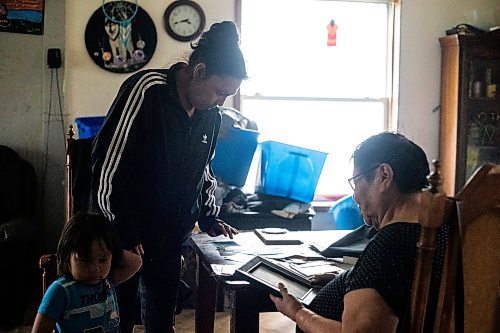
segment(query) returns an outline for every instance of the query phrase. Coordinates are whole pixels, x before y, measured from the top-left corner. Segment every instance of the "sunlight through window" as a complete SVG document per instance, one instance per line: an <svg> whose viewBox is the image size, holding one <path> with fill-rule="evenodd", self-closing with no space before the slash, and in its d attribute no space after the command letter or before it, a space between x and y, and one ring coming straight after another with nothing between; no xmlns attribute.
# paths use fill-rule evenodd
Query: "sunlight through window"
<svg viewBox="0 0 500 333"><path fill-rule="evenodd" d="M259 126L260 136L259 141L272 140L326 152L328 156L316 190L316 195L330 195L351 193L346 180L352 175L351 153L360 142L371 135L387 129L390 95L391 67L391 7L388 1L366 1L274 0L241 0L241 45L246 58L250 78L241 87L241 111ZM255 176L253 167L247 179L246 190L253 190Z"/></svg>

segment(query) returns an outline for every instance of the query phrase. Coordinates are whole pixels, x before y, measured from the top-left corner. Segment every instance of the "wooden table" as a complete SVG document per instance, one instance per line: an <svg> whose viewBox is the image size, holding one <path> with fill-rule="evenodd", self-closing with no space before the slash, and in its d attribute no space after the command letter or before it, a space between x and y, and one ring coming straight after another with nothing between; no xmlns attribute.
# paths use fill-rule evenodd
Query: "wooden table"
<svg viewBox="0 0 500 333"><path fill-rule="evenodd" d="M311 221L314 216L314 210L310 209L310 212L303 214L299 214L291 219L281 217L269 212L254 212L232 213L222 213L218 216L230 225L239 230L251 230L259 228L266 228L270 227L275 228L285 228L292 231L302 231L311 230Z"/></svg>
<svg viewBox="0 0 500 333"><path fill-rule="evenodd" d="M217 287L221 288L228 299L228 307L231 315L230 328L230 333L259 333L259 313L276 311L275 307L269 298L269 294L257 288L245 281L239 281L230 276L219 275L214 273L214 267L231 267L229 266L212 266L217 265L240 265L244 263L237 263L228 259L228 256L220 255L225 249L219 244L230 239L221 236L213 238L204 233L199 233L191 236L188 242L195 252L197 260L197 279L195 325L195 333L213 333L216 301L216 293ZM309 249L308 244L312 241L319 242L323 244L331 244L351 231L345 230L329 230L327 231L296 231L288 233L298 237L305 243L301 245L293 245L267 246L262 243L253 232L242 232L233 239L239 246L230 246L231 251L238 249L239 253L249 254L251 258L258 254L277 253L311 255L316 253Z"/></svg>

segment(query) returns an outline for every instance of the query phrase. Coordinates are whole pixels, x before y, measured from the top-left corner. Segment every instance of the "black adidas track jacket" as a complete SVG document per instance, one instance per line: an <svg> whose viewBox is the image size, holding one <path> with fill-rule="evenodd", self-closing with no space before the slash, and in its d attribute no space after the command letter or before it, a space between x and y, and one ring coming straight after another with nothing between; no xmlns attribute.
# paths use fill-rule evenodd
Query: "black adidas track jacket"
<svg viewBox="0 0 500 333"><path fill-rule="evenodd" d="M93 144L92 153L92 207L99 210L116 225L126 248L131 248L141 243L157 246L169 241L178 244L187 238L197 219L202 230L207 231L213 227L220 209L215 203L216 180L210 167L221 122L221 115L217 107L210 110L196 111L190 119L180 104L173 72L187 65L179 63L168 69L140 71L126 80L121 87Z"/></svg>

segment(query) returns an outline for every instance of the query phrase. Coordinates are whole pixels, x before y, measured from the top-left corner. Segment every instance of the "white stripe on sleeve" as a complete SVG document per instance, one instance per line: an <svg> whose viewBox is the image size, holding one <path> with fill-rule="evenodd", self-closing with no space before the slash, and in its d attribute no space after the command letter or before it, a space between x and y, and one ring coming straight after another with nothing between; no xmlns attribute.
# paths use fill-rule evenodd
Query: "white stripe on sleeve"
<svg viewBox="0 0 500 333"><path fill-rule="evenodd" d="M111 209L110 198L112 191L112 185L113 177L119 165L123 151L126 145L131 126L141 107L143 102L145 93L149 87L160 84L161 85L167 84L166 80L167 75L156 72L149 72L139 79L133 88L124 107L118 123L109 146L107 150L105 159L101 171L98 192L98 203L101 210L109 220L114 220L115 216Z"/></svg>

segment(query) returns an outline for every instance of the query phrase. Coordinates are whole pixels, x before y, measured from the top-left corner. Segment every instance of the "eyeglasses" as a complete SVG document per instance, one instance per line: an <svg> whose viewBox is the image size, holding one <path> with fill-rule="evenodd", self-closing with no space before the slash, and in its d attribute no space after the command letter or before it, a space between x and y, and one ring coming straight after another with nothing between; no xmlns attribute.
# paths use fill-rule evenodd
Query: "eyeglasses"
<svg viewBox="0 0 500 333"><path fill-rule="evenodd" d="M368 175L370 173L374 170L380 166L378 165L376 166L375 166L366 171L362 172L359 173L352 177L348 179L348 182L354 192L356 185L356 181L359 177Z"/></svg>

